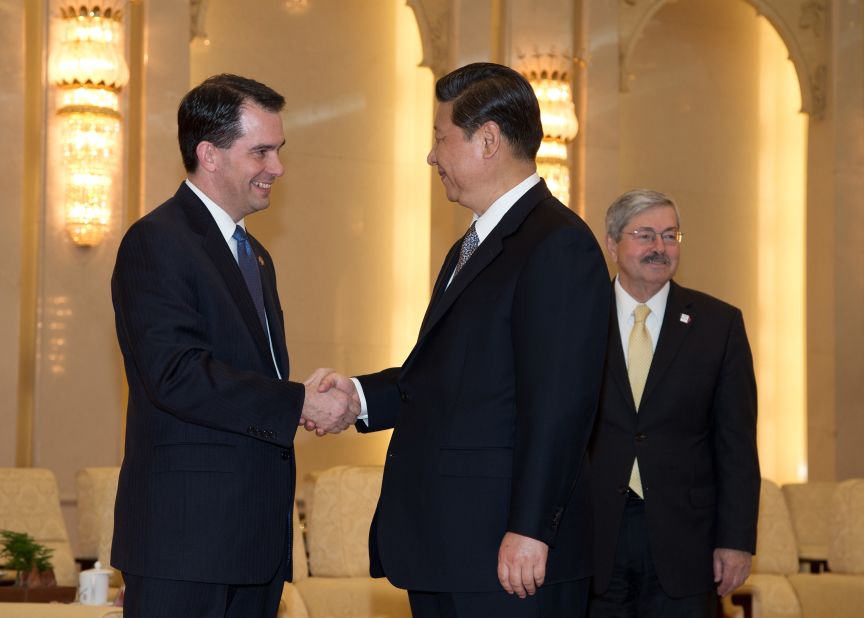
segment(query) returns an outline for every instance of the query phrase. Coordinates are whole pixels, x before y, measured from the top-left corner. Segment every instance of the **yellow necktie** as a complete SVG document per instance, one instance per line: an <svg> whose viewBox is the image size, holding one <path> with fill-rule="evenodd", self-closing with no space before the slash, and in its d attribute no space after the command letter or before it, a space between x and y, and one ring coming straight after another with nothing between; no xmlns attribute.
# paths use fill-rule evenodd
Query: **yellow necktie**
<svg viewBox="0 0 864 618"><path fill-rule="evenodd" d="M637 412L639 408L646 380L650 367L653 355L652 341L645 324L646 319L651 310L646 304L639 304L634 310L634 324L629 338L628 349L628 375ZM638 495L643 496L643 492L638 464L638 460L634 460L629 485Z"/></svg>

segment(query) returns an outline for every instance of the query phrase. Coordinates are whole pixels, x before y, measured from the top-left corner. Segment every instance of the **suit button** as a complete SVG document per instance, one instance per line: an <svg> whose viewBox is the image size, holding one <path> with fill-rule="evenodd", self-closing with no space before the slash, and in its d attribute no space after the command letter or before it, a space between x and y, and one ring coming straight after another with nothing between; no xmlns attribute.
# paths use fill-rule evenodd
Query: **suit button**
<svg viewBox="0 0 864 618"><path fill-rule="evenodd" d="M254 436L255 429L253 426L249 426L246 431L247 431L248 434L253 434Z"/></svg>
<svg viewBox="0 0 864 618"><path fill-rule="evenodd" d="M407 393L400 391L400 400L403 402L407 402L408 398L408 397Z"/></svg>
<svg viewBox="0 0 864 618"><path fill-rule="evenodd" d="M288 460L290 456L289 452L287 450L283 450L281 453L281 458L284 460Z"/></svg>
<svg viewBox="0 0 864 618"><path fill-rule="evenodd" d="M640 442L644 441L647 437L644 433L640 433L635 436L635 440L638 442Z"/></svg>

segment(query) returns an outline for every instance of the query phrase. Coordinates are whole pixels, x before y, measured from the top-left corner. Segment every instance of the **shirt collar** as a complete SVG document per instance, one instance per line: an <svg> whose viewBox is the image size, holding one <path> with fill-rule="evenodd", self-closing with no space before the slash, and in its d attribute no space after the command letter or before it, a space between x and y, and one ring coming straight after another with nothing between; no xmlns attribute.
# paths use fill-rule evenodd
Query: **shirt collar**
<svg viewBox="0 0 864 618"><path fill-rule="evenodd" d="M539 175L535 172L524 180L501 196L479 217L475 214L473 219L475 223L475 230L477 234L479 242L482 242L491 232L513 205L536 184L540 181Z"/></svg>
<svg viewBox="0 0 864 618"><path fill-rule="evenodd" d="M628 324L628 320L632 318L635 307L641 303L632 297L621 285L618 276L616 276L614 286L616 301L616 305L619 325ZM668 280L665 285L653 296L644 303L651 309L648 320L655 319L662 320L665 310L671 285Z"/></svg>
<svg viewBox="0 0 864 618"><path fill-rule="evenodd" d="M187 178L185 181L187 185L201 200L212 216L226 241L231 245L231 240L238 224L245 230L245 223L243 219L235 223L229 214L219 206L196 186Z"/></svg>

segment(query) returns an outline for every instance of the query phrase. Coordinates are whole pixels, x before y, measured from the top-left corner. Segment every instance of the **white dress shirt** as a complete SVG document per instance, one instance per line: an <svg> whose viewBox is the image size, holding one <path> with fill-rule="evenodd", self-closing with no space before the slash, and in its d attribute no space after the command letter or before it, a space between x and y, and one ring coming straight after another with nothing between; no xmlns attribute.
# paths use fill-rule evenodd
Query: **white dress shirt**
<svg viewBox="0 0 864 618"><path fill-rule="evenodd" d="M628 363L629 339L634 323L634 310L637 305L642 304L627 293L621 285L616 275L614 287L615 293L618 324L625 361ZM667 282L654 296L644 303L648 306L650 310L645 323L652 341L652 350L656 350L671 285Z"/></svg>

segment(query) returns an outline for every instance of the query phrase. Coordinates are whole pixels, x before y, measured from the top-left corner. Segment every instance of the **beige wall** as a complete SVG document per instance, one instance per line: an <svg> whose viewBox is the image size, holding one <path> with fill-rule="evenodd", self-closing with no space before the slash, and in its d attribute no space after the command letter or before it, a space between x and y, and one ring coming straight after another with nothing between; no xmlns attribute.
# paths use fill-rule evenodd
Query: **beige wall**
<svg viewBox="0 0 864 618"><path fill-rule="evenodd" d="M25 48L24 44L25 26L24 6L17 0L1 0L0 12L4 17L0 22L0 37L5 43L6 52L0 56L0 73L5 83L0 116L0 158L5 164L0 167L0 184L5 205L3 209L6 233L0 247L0 340L5 343L0 348L0 426L8 428L0 433L0 466L15 466L16 454L16 432L19 402L20 314L21 310L23 217L25 160L24 156Z"/></svg>
<svg viewBox="0 0 864 618"><path fill-rule="evenodd" d="M447 202L424 161L431 131L432 75L418 66L421 56L414 16L401 0L375 2L310 0L308 12L290 15L279 0L257 2L254 11L237 2L210 0L204 24L211 44L188 43L189 4L172 0L147 0L129 10L133 69L139 80L125 93L129 138L140 146L127 154L127 191L108 241L92 251L74 248L60 230L56 137L50 130L53 93L42 82L40 39L57 7L52 0L0 0L0 38L6 45L0 69L7 87L0 98L0 151L5 163L0 172L8 235L0 245L0 397L0 441L0 466L23 462L50 467L59 475L64 500L73 503L73 472L84 465L119 464L123 427L122 383L107 287L119 234L130 221L171 194L182 178L174 127L177 102L190 85L217 71L235 71L259 78L286 94L286 174L275 187L273 208L248 222L275 257L295 380L324 363L354 374L398 363L411 347L442 254L467 227L467 212ZM680 279L743 307L753 342L761 332L753 317L764 307L758 219L752 197L760 190L754 141L764 125L754 113L760 85L753 66L763 40L754 11L744 0L679 0L655 13L629 65L635 77L628 94L619 90L619 12L650 4L591 0L411 0L427 17L424 57L432 58L439 74L456 65L489 58L513 62L517 50L533 45L566 48L572 35L586 64L578 94L586 102L575 157L584 167L584 183L573 192L583 200L587 221L600 237L605 206L624 188L643 183L671 192L681 201L688 236ZM829 9L825 118L809 121L806 226L806 261L807 442L810 478L864 477L864 455L858 445L864 435L864 348L861 197L864 184L864 1L834 0ZM297 441L301 472L344 462L380 463L387 435L361 438L351 434L318 441L304 433ZM759 427L762 435L776 434L781 419ZM727 259L710 250L719 241Z"/></svg>
<svg viewBox="0 0 864 618"><path fill-rule="evenodd" d="M804 213L806 144L806 116L800 114L801 103L796 74L781 40L767 21L758 17L745 2L706 0L668 4L655 14L637 42L625 80L630 88L621 96L621 190L644 186L667 192L678 200L685 237L677 281L741 307L754 355L759 393L759 446L763 475L780 483L806 480L804 360L804 278L805 258Z"/></svg>
<svg viewBox="0 0 864 618"><path fill-rule="evenodd" d="M292 379L300 381L320 365L357 375L399 364L407 355L416 337L428 297L430 207L429 202L429 174L424 161L431 137L432 81L431 71L418 67L421 57L419 34L411 10L396 0L370 3L315 0L304 13L289 13L281 3L261 3L255 7L255 19L248 19L249 6L227 0L211 0L205 21L209 44L193 43L190 64L191 85L217 72L236 72L265 82L287 97L283 116L287 143L281 151L286 174L275 183L271 208L247 221L250 230L266 245L274 258L285 317ZM320 440L301 430L297 439L298 473L343 463L382 464L388 433L360 436L353 431ZM251 55L249 41L256 41Z"/></svg>

